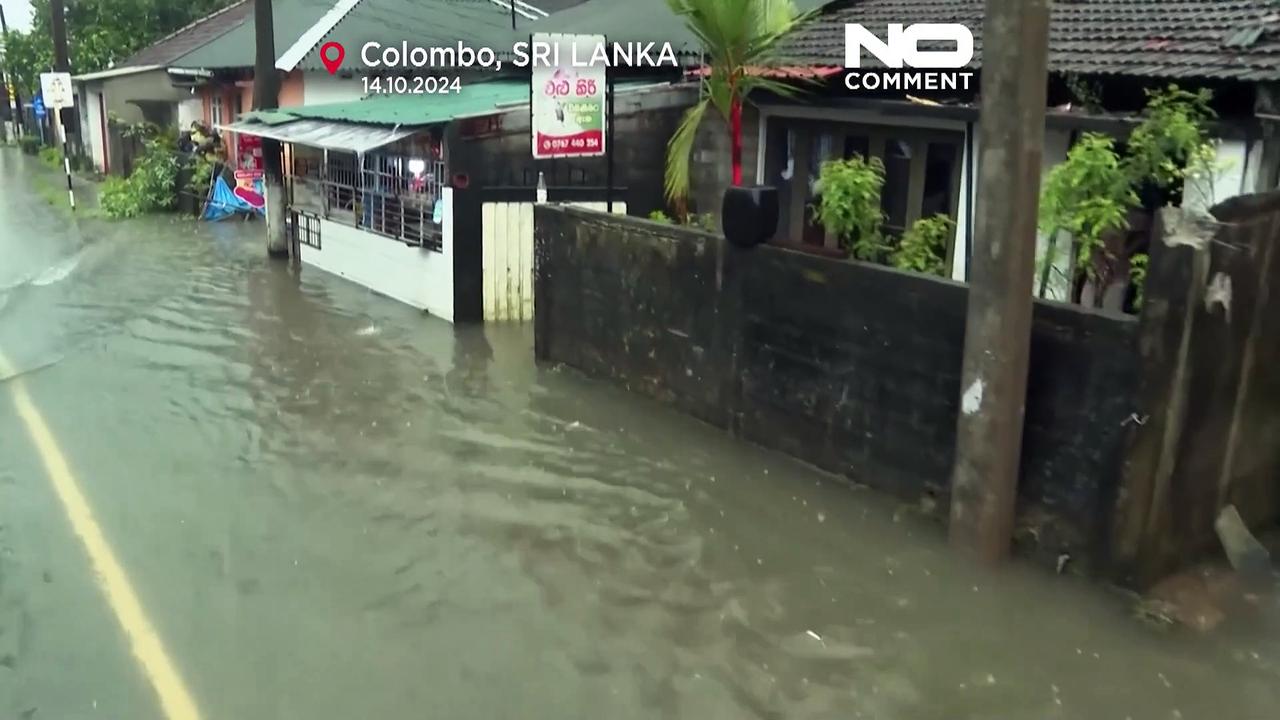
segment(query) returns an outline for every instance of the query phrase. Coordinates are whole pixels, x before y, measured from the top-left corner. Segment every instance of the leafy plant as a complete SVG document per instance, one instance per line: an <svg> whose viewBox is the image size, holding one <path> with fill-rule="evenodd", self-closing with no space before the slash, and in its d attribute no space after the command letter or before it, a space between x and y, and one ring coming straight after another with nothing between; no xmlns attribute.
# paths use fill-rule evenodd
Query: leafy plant
<svg viewBox="0 0 1280 720"><path fill-rule="evenodd" d="M191 174L185 189L187 193L203 200L207 195L211 184L213 180L212 175L218 163L213 159L201 154L195 155L191 167Z"/></svg>
<svg viewBox="0 0 1280 720"><path fill-rule="evenodd" d="M20 147L23 153L29 155L37 155L41 149L42 145L39 138L27 135L23 135L19 140Z"/></svg>
<svg viewBox="0 0 1280 720"><path fill-rule="evenodd" d="M43 147L38 152L38 156L42 163L53 169L62 169L63 164L62 159L62 153L59 148L51 147Z"/></svg>
<svg viewBox="0 0 1280 720"><path fill-rule="evenodd" d="M668 144L664 182L667 199L681 206L689 191L689 159L700 124L709 107L714 107L730 126L732 180L735 187L742 184L742 105L753 90L764 89L783 95L793 95L794 86L751 72L755 68L779 64L778 46L782 38L812 15L799 13L791 0L666 0L672 11L683 19L687 28L700 42L706 57L706 73L701 81L699 101L686 112Z"/></svg>
<svg viewBox="0 0 1280 720"><path fill-rule="evenodd" d="M883 240L880 229L883 219L881 193L885 179L885 169L879 158L864 159L860 154L844 159L829 160L822 163L819 174L820 200L813 208L814 217L828 230L839 238L843 246L850 249L855 258L866 261L881 261L887 252L889 246Z"/></svg>
<svg viewBox="0 0 1280 720"><path fill-rule="evenodd" d="M1128 153L1127 170L1135 183L1151 182L1159 188L1168 189L1185 178L1188 167L1193 159L1204 156L1210 141L1206 125L1217 116L1209 106L1212 95L1206 88L1192 93L1171 85L1164 89L1146 92L1148 97L1141 124L1133 130L1128 141Z"/></svg>
<svg viewBox="0 0 1280 720"><path fill-rule="evenodd" d="M1103 236L1108 231L1125 229L1128 225L1128 212L1140 202L1110 137L1087 132L1069 152L1066 160L1052 169L1041 192L1040 227L1051 235L1050 251L1046 255L1046 261L1052 265L1057 232L1069 232L1074 239L1077 264L1092 275L1095 271L1094 257L1096 253L1105 252ZM1045 280L1042 272L1042 295Z"/></svg>
<svg viewBox="0 0 1280 720"><path fill-rule="evenodd" d="M715 215L710 213L696 214L688 214L681 220L674 219L661 210L654 210L648 216L648 220L668 224L678 224L683 226L692 227L709 232L719 231Z"/></svg>
<svg viewBox="0 0 1280 720"><path fill-rule="evenodd" d="M126 179L110 178L101 186L100 205L107 216L114 218L125 218L173 208L176 203L176 185L179 163L177 157L162 141L152 140L147 143L145 151L139 159L132 172Z"/></svg>
<svg viewBox="0 0 1280 720"><path fill-rule="evenodd" d="M920 218L903 234L899 246L892 259L895 266L901 269L941 276L945 274L947 265L946 250L950 239L954 237L956 226L951 218L941 213L928 218Z"/></svg>
<svg viewBox="0 0 1280 720"><path fill-rule="evenodd" d="M1149 260L1148 254L1137 254L1130 258L1129 277L1135 290L1134 309L1141 309L1143 300Z"/></svg>

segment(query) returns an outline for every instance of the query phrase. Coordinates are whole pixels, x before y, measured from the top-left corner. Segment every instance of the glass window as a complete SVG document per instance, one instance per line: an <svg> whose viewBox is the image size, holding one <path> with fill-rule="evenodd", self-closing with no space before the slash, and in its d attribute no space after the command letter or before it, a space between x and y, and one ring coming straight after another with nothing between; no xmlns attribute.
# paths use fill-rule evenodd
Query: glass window
<svg viewBox="0 0 1280 720"><path fill-rule="evenodd" d="M927 153L923 196L920 217L925 218L938 214L953 215L953 206L958 190L953 185L959 169L959 144L929 142L927 149Z"/></svg>
<svg viewBox="0 0 1280 720"><path fill-rule="evenodd" d="M906 140L893 138L886 141L884 162L885 170L885 180L882 192L882 208L885 214L884 229L886 233L900 235L904 230L907 223L909 208L908 200L913 150L912 145Z"/></svg>

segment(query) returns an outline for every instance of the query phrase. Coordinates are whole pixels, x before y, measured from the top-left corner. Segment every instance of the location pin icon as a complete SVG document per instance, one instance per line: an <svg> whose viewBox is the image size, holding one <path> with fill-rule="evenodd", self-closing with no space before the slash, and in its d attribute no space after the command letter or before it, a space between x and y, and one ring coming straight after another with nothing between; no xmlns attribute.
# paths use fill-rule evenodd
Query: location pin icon
<svg viewBox="0 0 1280 720"><path fill-rule="evenodd" d="M345 49L340 43L331 41L324 44L320 50L320 59L328 71L332 76L339 68L345 56Z"/></svg>

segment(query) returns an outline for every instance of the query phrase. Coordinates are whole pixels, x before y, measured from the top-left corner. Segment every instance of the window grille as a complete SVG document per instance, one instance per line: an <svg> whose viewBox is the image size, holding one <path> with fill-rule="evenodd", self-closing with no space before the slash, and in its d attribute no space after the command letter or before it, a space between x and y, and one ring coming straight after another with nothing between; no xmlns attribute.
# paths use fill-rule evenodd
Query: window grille
<svg viewBox="0 0 1280 720"><path fill-rule="evenodd" d="M392 154L368 153L360 161L355 154L315 149L294 145L290 154L289 176L287 180L291 210L348 224L415 246L437 251L442 249L442 227L434 221L436 205L441 198L445 177L445 162Z"/></svg>
<svg viewBox="0 0 1280 720"><path fill-rule="evenodd" d="M433 221L436 202L440 199L445 170L443 162L409 158L404 156L372 153L365 156L361 172L362 226L372 232L401 240L407 244L440 251L442 228Z"/></svg>
<svg viewBox="0 0 1280 720"><path fill-rule="evenodd" d="M293 211L290 216L287 228L291 245L301 244L321 250L321 230L319 217L309 213Z"/></svg>

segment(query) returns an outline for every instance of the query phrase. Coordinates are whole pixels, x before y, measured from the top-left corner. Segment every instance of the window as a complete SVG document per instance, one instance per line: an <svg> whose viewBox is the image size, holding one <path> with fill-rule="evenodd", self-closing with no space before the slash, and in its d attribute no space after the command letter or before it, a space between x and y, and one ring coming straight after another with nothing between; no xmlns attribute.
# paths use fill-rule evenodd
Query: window
<svg viewBox="0 0 1280 720"><path fill-rule="evenodd" d="M300 211L347 224L415 246L438 251L442 248L442 228L436 210L445 181L445 163L440 159L374 152L368 153L360 161L354 153L321 150L302 146L291 146L288 176L286 182L291 211Z"/></svg>
<svg viewBox="0 0 1280 720"><path fill-rule="evenodd" d="M765 174L764 182L779 187L780 217L778 239L832 246L838 241L815 223L811 208L819 199L817 181L821 163L828 159L858 155L880 158L885 168L885 183L882 190L883 232L892 238L899 236L918 219L938 214L955 217L958 203L963 141L963 132L905 127L895 127L789 118L773 117L768 120Z"/></svg>
<svg viewBox="0 0 1280 720"><path fill-rule="evenodd" d="M365 155L361 171L362 215L361 226L373 232L399 239L408 244L439 250L441 246L441 227L435 221L435 210L444 178L444 163L438 160L377 153Z"/></svg>
<svg viewBox="0 0 1280 720"><path fill-rule="evenodd" d="M320 218L310 213L293 211L290 214L287 228L292 245L302 244L317 249L321 249L321 239Z"/></svg>
<svg viewBox="0 0 1280 720"><path fill-rule="evenodd" d="M215 126L223 124L223 99L220 93L216 92L211 96L210 103L210 125Z"/></svg>

